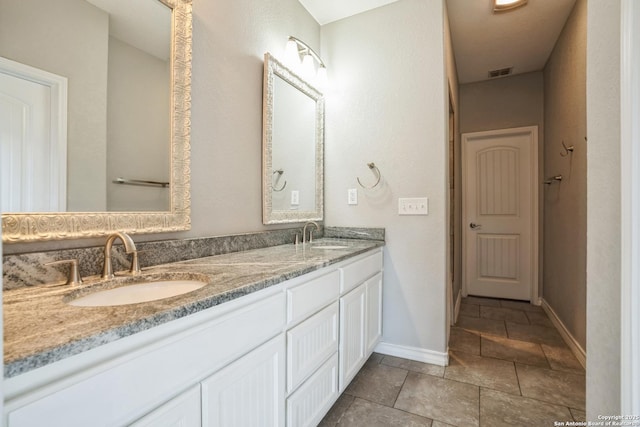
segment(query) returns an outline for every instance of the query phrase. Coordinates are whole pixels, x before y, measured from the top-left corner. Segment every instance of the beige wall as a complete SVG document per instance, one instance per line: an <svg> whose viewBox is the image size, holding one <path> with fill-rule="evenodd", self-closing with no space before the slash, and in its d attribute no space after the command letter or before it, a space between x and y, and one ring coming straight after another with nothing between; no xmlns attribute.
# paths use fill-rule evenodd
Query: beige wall
<svg viewBox="0 0 640 427"><path fill-rule="evenodd" d="M620 175L620 0L588 0L587 23L587 169L587 356L587 419L595 421L598 415L620 414L620 311L621 257L620 220L621 216Z"/></svg>
<svg viewBox="0 0 640 427"><path fill-rule="evenodd" d="M545 144L544 132L544 85L543 72L534 72L514 76L474 83L465 84L460 86L460 132L465 133L528 126L538 126L539 144L538 150L539 166L538 170L540 181L544 175L544 161L543 152ZM543 248L542 234L543 226L543 219L544 193L540 190L539 201L539 260L542 260ZM539 266L539 295L542 295L542 280L543 262Z"/></svg>
<svg viewBox="0 0 640 427"><path fill-rule="evenodd" d="M326 159L326 223L335 226L361 225L386 228L383 342L390 344L405 346L418 351L444 353L446 349L446 300L448 219L447 176L447 155L448 90L444 64L443 1L403 0L322 27L322 52L329 65L330 91L327 95ZM398 216L398 197L429 197L429 216ZM375 162L382 174L381 187L367 192L358 186L356 178L372 184L373 176L366 166L367 162ZM348 188L358 188L359 204L355 206L346 205Z"/></svg>
<svg viewBox="0 0 640 427"><path fill-rule="evenodd" d="M68 173L67 198L69 211L106 211L106 142L108 27L108 14L83 0L61 0L54 2L46 0L0 0L0 56L68 78L68 126L67 130L68 150L67 163Z"/></svg>
<svg viewBox="0 0 640 427"><path fill-rule="evenodd" d="M544 263L543 296L582 348L586 348L586 261L587 203L586 199L587 161L586 84L587 0L578 0L544 69L545 94L545 177L562 175L563 179L559 185L545 186L544 236ZM576 148L572 155L561 157L562 141L568 146L572 145Z"/></svg>
<svg viewBox="0 0 640 427"><path fill-rule="evenodd" d="M170 209L170 188L161 188L134 186L115 184L111 181L117 178L170 182L170 127L167 119L170 108L170 74L169 61L165 61L115 38L110 36L109 43L107 138L109 142L107 153L107 207L109 211L139 211L144 210L165 211Z"/></svg>

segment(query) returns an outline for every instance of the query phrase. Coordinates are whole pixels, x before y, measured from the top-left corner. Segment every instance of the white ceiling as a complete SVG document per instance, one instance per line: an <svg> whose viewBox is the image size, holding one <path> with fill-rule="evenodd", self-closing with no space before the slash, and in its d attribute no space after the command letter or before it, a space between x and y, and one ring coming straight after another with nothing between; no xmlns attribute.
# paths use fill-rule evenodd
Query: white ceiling
<svg viewBox="0 0 640 427"><path fill-rule="evenodd" d="M327 24L334 21L364 12L365 11L386 5L399 0L299 0L300 2L315 19L321 25Z"/></svg>
<svg viewBox="0 0 640 427"><path fill-rule="evenodd" d="M86 0L109 14L109 31L110 35L133 46L165 61L169 59L171 38L171 9L158 1L138 0Z"/></svg>
<svg viewBox="0 0 640 427"><path fill-rule="evenodd" d="M492 70L513 67L513 74L518 74L542 70L573 7L575 0L530 0L526 6L507 12L495 14L492 10L493 0L446 0L452 36L452 40L460 84L488 79L488 72ZM391 3L398 0L299 0L314 18L322 25L375 8Z"/></svg>
<svg viewBox="0 0 640 427"><path fill-rule="evenodd" d="M543 69L549 57L576 0L529 0L527 5L511 11L499 13L492 13L492 0L447 0L447 5L459 82L464 83L486 80L490 70L513 67L513 74L519 74Z"/></svg>

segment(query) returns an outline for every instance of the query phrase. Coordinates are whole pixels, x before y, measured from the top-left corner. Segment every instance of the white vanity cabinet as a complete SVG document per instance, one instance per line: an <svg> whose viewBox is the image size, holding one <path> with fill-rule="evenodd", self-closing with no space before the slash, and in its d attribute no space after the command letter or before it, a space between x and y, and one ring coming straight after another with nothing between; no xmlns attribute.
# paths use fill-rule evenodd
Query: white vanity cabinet
<svg viewBox="0 0 640 427"><path fill-rule="evenodd" d="M287 331L287 390L289 394L287 400L287 427L314 426L318 424L370 355L381 338L382 282L383 254L381 249L377 249L337 265L333 271L319 278L288 290L289 295L306 295L310 298L288 298L290 319L299 319L310 316ZM309 316L309 312L320 309L314 314Z"/></svg>
<svg viewBox="0 0 640 427"><path fill-rule="evenodd" d="M199 405L182 404L194 387L200 396L200 382L246 355L261 351L259 346L275 337L282 337L286 319L286 298L282 288L273 287L183 318L175 320L9 379L5 381L5 425L9 427L100 427L110 427L128 425L137 420L144 426L146 416L152 417L155 410L161 412L175 405L173 413L181 413L174 418L200 421L201 415L187 411L198 411ZM277 367L284 389L284 347ZM173 405L171 401L176 398L179 404ZM283 401L283 393L277 397ZM243 369L252 370L243 364Z"/></svg>
<svg viewBox="0 0 640 427"><path fill-rule="evenodd" d="M381 334L382 250L378 248L358 256L231 301L123 338L6 380L4 425L11 427L159 426L163 427L248 426L300 427L317 425L326 414L378 343Z"/></svg>

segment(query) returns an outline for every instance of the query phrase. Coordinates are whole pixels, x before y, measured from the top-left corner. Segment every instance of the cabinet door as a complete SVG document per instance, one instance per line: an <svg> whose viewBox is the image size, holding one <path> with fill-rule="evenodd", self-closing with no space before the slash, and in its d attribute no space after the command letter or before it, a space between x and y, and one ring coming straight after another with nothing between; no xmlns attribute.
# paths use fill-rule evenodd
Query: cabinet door
<svg viewBox="0 0 640 427"><path fill-rule="evenodd" d="M323 364L338 348L338 301L303 322L291 330L287 332L287 390L289 394Z"/></svg>
<svg viewBox="0 0 640 427"><path fill-rule="evenodd" d="M340 392L342 392L353 378L363 364L366 358L365 351L365 340L366 288L363 284L341 298L340 299L340 364L339 368L340 376Z"/></svg>
<svg viewBox="0 0 640 427"><path fill-rule="evenodd" d="M201 401L200 386L198 385L188 390L161 406L131 425L132 427L201 427Z"/></svg>
<svg viewBox="0 0 640 427"><path fill-rule="evenodd" d="M245 427L258 426L284 426L285 378L285 344L284 333L270 341L208 378L202 382L202 392L203 426L241 426Z"/></svg>
<svg viewBox="0 0 640 427"><path fill-rule="evenodd" d="M367 357L372 353L374 348L378 343L382 334L382 273L379 273L366 282L366 298L367 308L366 337L366 353Z"/></svg>

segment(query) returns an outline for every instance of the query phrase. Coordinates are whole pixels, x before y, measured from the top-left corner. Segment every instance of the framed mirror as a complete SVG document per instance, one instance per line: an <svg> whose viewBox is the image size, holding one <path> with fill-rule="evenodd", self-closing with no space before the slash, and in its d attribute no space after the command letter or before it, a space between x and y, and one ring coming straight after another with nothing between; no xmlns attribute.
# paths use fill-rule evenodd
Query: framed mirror
<svg viewBox="0 0 640 427"><path fill-rule="evenodd" d="M177 231L190 229L190 109L192 22L191 0L70 0L63 2L44 0L0 1L0 108L4 112L36 110L30 101L23 101L23 93L6 95L1 84L8 80L11 87L20 79L44 93L45 107L42 121L25 120L33 129L26 133L14 132L2 142L2 184L2 239L6 243L80 238L107 235L116 230L134 234ZM0 127L20 128L20 114L6 114L19 120ZM35 133L41 134L45 141L34 146L29 138ZM44 123L49 127L40 127L33 123ZM5 167L10 158L11 168Z"/></svg>
<svg viewBox="0 0 640 427"><path fill-rule="evenodd" d="M324 98L320 92L277 60L267 52L264 58L263 122L263 224L286 223L323 220L323 180L324 114Z"/></svg>

